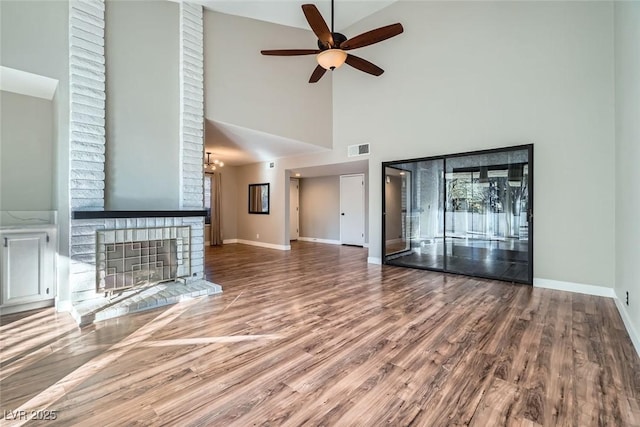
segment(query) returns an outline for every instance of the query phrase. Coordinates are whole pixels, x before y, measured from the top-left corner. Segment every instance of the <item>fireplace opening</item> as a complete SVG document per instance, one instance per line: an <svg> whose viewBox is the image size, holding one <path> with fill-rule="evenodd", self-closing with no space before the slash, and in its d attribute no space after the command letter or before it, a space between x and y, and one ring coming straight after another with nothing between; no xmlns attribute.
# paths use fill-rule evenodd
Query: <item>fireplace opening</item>
<svg viewBox="0 0 640 427"><path fill-rule="evenodd" d="M135 229L97 230L96 257L98 264L96 282L96 288L98 292L111 293L137 287L141 287L190 276L190 239L191 231L189 226L169 227Z"/></svg>

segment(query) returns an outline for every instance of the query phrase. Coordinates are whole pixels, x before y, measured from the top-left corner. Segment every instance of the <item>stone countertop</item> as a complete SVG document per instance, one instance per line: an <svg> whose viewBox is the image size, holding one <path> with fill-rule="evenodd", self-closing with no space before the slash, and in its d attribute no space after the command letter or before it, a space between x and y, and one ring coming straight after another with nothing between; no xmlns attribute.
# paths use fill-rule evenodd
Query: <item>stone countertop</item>
<svg viewBox="0 0 640 427"><path fill-rule="evenodd" d="M0 233L5 232L20 232L24 231L27 232L43 230L49 231L57 229L57 224L43 223L45 224L34 224L12 225L0 225Z"/></svg>
<svg viewBox="0 0 640 427"><path fill-rule="evenodd" d="M49 230L57 228L57 211L0 211L0 231L15 231L26 230L31 231L39 229L45 229Z"/></svg>

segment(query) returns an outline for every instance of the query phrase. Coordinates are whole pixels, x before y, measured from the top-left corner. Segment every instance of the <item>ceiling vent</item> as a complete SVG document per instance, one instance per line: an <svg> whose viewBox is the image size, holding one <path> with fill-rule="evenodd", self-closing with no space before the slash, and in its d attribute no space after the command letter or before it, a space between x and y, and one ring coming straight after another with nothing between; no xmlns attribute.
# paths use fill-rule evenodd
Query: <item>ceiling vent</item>
<svg viewBox="0 0 640 427"><path fill-rule="evenodd" d="M370 154L369 146L369 142L364 144L360 144L352 145L348 146L348 157L350 157L361 156Z"/></svg>

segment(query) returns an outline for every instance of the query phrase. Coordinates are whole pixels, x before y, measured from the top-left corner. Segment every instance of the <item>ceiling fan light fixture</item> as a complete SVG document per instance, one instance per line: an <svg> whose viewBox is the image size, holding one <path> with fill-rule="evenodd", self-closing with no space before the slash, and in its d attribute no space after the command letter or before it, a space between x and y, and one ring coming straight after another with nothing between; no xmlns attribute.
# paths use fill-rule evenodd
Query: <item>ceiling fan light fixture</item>
<svg viewBox="0 0 640 427"><path fill-rule="evenodd" d="M324 68L328 70L338 68L344 64L347 58L347 53L340 49L328 49L319 53L316 58L319 65Z"/></svg>

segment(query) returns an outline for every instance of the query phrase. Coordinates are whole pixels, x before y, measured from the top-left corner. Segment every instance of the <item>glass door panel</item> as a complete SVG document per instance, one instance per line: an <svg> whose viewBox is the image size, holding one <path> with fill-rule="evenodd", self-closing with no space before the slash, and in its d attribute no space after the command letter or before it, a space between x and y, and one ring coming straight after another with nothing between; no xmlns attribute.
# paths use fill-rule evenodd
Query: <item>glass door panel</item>
<svg viewBox="0 0 640 427"><path fill-rule="evenodd" d="M471 275L523 282L529 282L528 266L529 262L528 191L528 150L522 150L453 157L446 160L446 242L447 250L446 267L448 271Z"/></svg>
<svg viewBox="0 0 640 427"><path fill-rule="evenodd" d="M385 168L384 185L385 189L384 232L384 259L396 265L444 270L444 229L443 225L444 213L444 200L442 196L444 185L444 160L426 160L426 161L399 163ZM396 231L399 225L395 218L401 213L404 222L402 235ZM402 198L393 195L400 192L403 184Z"/></svg>
<svg viewBox="0 0 640 427"><path fill-rule="evenodd" d="M437 158L384 164L385 179L384 204L384 262L390 264L446 271L463 274L531 284L533 279L530 215L532 211L530 161L532 145Z"/></svg>
<svg viewBox="0 0 640 427"><path fill-rule="evenodd" d="M385 198L386 202L385 217L385 255L392 255L403 253L410 250L411 246L412 222L411 224L411 171L398 166L385 168Z"/></svg>

